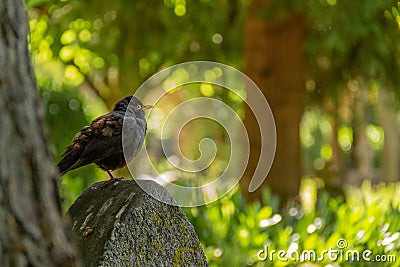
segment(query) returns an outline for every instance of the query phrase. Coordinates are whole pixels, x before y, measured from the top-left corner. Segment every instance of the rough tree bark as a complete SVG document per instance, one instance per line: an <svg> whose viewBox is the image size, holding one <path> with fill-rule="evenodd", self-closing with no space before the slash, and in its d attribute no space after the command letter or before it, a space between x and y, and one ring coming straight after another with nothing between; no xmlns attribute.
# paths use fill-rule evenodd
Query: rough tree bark
<svg viewBox="0 0 400 267"><path fill-rule="evenodd" d="M76 266L77 253L62 219L61 211L58 205L57 176L45 138L43 126L43 106L35 83L28 50L27 40L28 28L26 12L22 0L0 0L0 7L0 163L0 266Z"/></svg>
<svg viewBox="0 0 400 267"><path fill-rule="evenodd" d="M280 196L283 204L288 199L297 195L302 174L300 162L300 148L299 125L305 104L305 62L303 51L305 39L306 25L304 16L296 13L290 14L285 18L269 17L263 18L272 1L258 0L252 0L249 9L248 19L245 28L245 73L259 86L269 103L275 119L277 135L277 143L275 159L266 181L272 191ZM260 141L257 122L248 108L244 122L249 133L250 147L250 155L249 164L244 176L241 180L243 192L248 200L261 200L262 187L250 195L247 189L259 159Z"/></svg>

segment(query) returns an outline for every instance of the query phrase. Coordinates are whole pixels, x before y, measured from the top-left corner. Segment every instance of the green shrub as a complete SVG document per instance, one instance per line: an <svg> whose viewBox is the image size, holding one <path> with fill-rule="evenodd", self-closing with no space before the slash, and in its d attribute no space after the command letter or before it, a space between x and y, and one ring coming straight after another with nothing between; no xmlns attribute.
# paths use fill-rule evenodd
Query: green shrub
<svg viewBox="0 0 400 267"><path fill-rule="evenodd" d="M197 231L206 253L210 266L368 266L400 266L396 259L400 259L400 200L397 196L400 192L400 184L382 185L373 186L368 182L364 182L361 188L348 188L344 197L331 198L324 190L318 190L310 178L303 181L300 202L291 204L282 211L278 213L278 198L270 194L269 190L264 191L263 199L268 205L262 206L258 203L246 203L237 188L229 195L212 204L206 206L186 209L185 212ZM296 260L283 261L278 259L277 252L270 256L272 250L290 252ZM316 259L312 258L314 254L308 254L310 260L295 258L305 254L314 252ZM386 262L377 262L375 257L386 257ZM265 253L268 249L268 258L264 261ZM330 248L331 258L327 255ZM318 197L313 196L314 192Z"/></svg>

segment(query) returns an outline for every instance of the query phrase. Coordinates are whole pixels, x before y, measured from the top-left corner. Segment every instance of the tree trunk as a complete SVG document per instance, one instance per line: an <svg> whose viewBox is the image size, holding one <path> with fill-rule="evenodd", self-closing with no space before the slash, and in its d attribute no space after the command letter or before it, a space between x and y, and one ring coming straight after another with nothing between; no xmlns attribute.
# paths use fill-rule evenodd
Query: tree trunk
<svg viewBox="0 0 400 267"><path fill-rule="evenodd" d="M381 163L382 161L383 179L386 182L395 182L399 180L400 176L400 168L399 164L400 160L400 147L399 136L400 138L399 129L399 124L396 112L394 100L393 96L385 89L380 89L379 106L380 120L384 130L384 144L382 158Z"/></svg>
<svg viewBox="0 0 400 267"><path fill-rule="evenodd" d="M355 184L360 184L363 179L367 179L371 180L375 178L373 172L373 152L368 143L368 138L366 132L367 121L366 118L366 112L368 103L367 86L364 81L360 81L358 89L354 92L354 115L353 122L354 120L353 146L352 157L355 163L356 167L357 174L354 179Z"/></svg>
<svg viewBox="0 0 400 267"><path fill-rule="evenodd" d="M23 1L19 0L1 0L0 5L0 142L0 266L76 266L76 252L73 244L65 229L60 208L58 204L57 175L46 143L43 125L43 108L39 93L37 91L30 60L27 43L28 26Z"/></svg>
<svg viewBox="0 0 400 267"><path fill-rule="evenodd" d="M260 15L264 14L271 1L253 0L251 4L245 30L245 73L259 86L269 103L275 118L277 137L277 145L275 159L266 181L272 191L280 196L283 204L288 199L298 194L301 175L299 126L305 103L305 61L303 53L306 26L304 16L293 13L282 19L270 17L261 20ZM242 188L248 200L261 199L262 187L250 195L247 189L251 178L258 161L260 148L260 141L257 122L247 108L244 122L248 132L251 146L249 164L245 174L241 181Z"/></svg>

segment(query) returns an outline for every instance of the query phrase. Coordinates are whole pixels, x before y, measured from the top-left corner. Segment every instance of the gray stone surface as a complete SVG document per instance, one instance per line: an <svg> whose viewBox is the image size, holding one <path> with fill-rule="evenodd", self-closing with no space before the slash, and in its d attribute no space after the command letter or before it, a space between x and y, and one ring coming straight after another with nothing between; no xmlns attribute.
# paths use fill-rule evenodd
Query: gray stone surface
<svg viewBox="0 0 400 267"><path fill-rule="evenodd" d="M145 187L146 191L150 190L163 198L171 200L171 195L163 187L152 181L143 181L125 180L114 182L105 186L104 182L96 183L86 190L82 194L71 207L68 212L73 224L73 231L85 266L208 266L200 242L194 229L183 212L179 207L165 204L156 200L144 192L141 187ZM142 183L140 188L137 183Z"/></svg>

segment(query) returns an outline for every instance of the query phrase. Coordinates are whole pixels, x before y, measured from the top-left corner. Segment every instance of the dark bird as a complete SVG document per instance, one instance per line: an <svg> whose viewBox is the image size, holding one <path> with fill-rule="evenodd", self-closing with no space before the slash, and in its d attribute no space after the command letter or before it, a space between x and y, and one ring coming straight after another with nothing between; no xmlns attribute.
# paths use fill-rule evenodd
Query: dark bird
<svg viewBox="0 0 400 267"><path fill-rule="evenodd" d="M145 118L144 110L151 108L153 107L149 105L143 105L140 100L133 96L128 96L116 103L111 112L97 118L75 135L71 143L67 148L60 161L57 165L61 176L71 170L93 163L108 173L111 180L116 179L111 173L111 171L124 167L127 163L135 157L142 147L147 128L147 124Z"/></svg>

